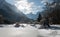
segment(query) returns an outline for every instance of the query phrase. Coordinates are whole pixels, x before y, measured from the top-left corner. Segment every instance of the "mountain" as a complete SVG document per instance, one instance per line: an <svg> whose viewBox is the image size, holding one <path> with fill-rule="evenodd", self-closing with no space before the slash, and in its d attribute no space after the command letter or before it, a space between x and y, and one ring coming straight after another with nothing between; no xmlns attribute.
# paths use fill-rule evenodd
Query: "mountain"
<svg viewBox="0 0 60 37"><path fill-rule="evenodd" d="M19 11L15 6L8 3L4 0L0 0L0 15L4 15L2 16L7 20L12 21L23 22L27 22L31 20L32 19L27 18L26 15L23 14L23 12Z"/></svg>
<svg viewBox="0 0 60 37"><path fill-rule="evenodd" d="M40 12L35 13L37 14L29 13L31 14L27 14L27 17L31 19L36 20L37 19Z"/></svg>

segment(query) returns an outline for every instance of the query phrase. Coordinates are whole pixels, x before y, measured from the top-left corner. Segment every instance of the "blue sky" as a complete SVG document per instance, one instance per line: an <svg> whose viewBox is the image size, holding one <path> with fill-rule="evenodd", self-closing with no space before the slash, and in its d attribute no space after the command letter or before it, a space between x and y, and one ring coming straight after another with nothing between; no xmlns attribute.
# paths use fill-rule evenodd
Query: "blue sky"
<svg viewBox="0 0 60 37"><path fill-rule="evenodd" d="M44 6L46 3L45 4L46 0L6 0L7 2L11 4L16 6L18 9L19 10L23 12L24 14L28 14L32 12L34 14L36 14L39 10L40 12L44 10L43 7L46 7ZM50 2L50 1L49 0L49 2Z"/></svg>
<svg viewBox="0 0 60 37"><path fill-rule="evenodd" d="M40 1L41 3L41 0L28 0L28 2L34 2L36 6L37 5L40 6L41 5Z"/></svg>

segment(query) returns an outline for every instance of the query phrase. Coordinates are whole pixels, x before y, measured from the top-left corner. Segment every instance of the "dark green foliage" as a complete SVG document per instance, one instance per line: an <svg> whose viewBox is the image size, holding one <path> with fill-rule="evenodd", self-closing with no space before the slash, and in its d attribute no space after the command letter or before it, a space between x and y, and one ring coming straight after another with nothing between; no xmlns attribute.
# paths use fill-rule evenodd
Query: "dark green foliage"
<svg viewBox="0 0 60 37"><path fill-rule="evenodd" d="M42 18L40 12L37 19L37 20L39 23Z"/></svg>

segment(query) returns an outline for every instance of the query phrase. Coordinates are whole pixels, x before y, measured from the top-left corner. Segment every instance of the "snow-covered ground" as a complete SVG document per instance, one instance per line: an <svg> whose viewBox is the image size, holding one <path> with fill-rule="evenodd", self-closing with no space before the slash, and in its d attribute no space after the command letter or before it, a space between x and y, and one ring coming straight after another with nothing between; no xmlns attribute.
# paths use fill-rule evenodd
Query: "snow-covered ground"
<svg viewBox="0 0 60 37"><path fill-rule="evenodd" d="M52 29L38 29L40 27L39 25L36 25L34 28L33 26L30 26L31 24L20 24L20 25L24 25L25 27L18 27L18 28L14 27L14 24L13 25L3 25L3 27L0 27L0 37L60 37L60 30L59 30L60 25L52 25ZM33 25L33 24L32 24ZM55 29L54 29L55 28Z"/></svg>

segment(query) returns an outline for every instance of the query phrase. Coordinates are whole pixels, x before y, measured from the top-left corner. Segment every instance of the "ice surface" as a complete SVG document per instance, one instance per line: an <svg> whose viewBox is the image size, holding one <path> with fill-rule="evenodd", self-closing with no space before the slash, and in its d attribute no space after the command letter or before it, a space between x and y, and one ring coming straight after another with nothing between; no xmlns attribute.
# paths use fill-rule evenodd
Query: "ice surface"
<svg viewBox="0 0 60 37"><path fill-rule="evenodd" d="M0 27L0 37L60 37L60 30L58 29L55 30L55 29L38 29L38 27L41 27L39 25L36 25L36 27L30 26L30 24L20 24L20 25L24 25L25 27L18 27L18 28L14 27L15 24L12 25L3 25L4 27ZM56 26L59 27L60 25L53 25L53 26ZM37 27L37 28L36 28Z"/></svg>

